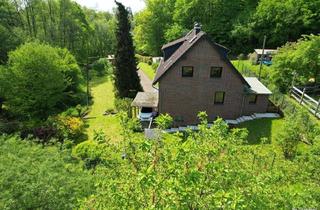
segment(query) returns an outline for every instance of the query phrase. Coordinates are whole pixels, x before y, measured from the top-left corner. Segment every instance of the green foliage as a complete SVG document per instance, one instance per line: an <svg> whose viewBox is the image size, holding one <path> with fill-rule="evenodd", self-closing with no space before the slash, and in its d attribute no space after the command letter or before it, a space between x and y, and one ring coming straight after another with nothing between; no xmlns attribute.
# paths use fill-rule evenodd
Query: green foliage
<svg viewBox="0 0 320 210"><path fill-rule="evenodd" d="M81 73L75 59L66 49L54 48L48 45L35 42L30 42L21 46L16 50L11 52L9 56L9 63L8 68L0 69L0 80L4 81L0 86L0 93L6 98L6 102L11 112L22 118L28 119L33 118L40 118L44 119L53 113L60 109L64 109L66 105L75 105L82 101L82 91L79 86L82 80Z"/></svg>
<svg viewBox="0 0 320 210"><path fill-rule="evenodd" d="M127 98L119 99L121 98L116 98L114 102L114 105L118 113L119 112L125 112L130 118L132 114L131 111L131 106L132 100L131 98Z"/></svg>
<svg viewBox="0 0 320 210"><path fill-rule="evenodd" d="M173 119L170 115L166 113L167 114L161 114L155 119L155 123L157 126L157 128L162 129L166 129L171 128L171 127L173 124Z"/></svg>
<svg viewBox="0 0 320 210"><path fill-rule="evenodd" d="M59 115L54 117L50 117L48 120L48 124L55 128L58 132L59 138L62 139L69 139L75 141L79 141L83 135L84 133L85 124L81 118L77 117Z"/></svg>
<svg viewBox="0 0 320 210"><path fill-rule="evenodd" d="M9 72L5 75L8 82L6 84L5 95L6 101L11 111L22 117L32 117L45 118L52 113L60 100L62 100L64 90L66 90L68 81L64 76L63 72L61 72L61 67L63 70L64 60L59 55L56 49L47 45L35 43L27 43L9 54Z"/></svg>
<svg viewBox="0 0 320 210"><path fill-rule="evenodd" d="M124 112L120 112L119 115L120 119L120 123L122 127L123 130L125 130L125 132L141 132L142 130L142 126L138 118L132 118L127 115L128 114Z"/></svg>
<svg viewBox="0 0 320 210"><path fill-rule="evenodd" d="M111 13L105 12L98 12L92 9L82 8L77 2L70 0L53 0L47 1L43 0L29 1L18 1L2 0L0 6L0 12L1 16L0 21L0 64L6 64L8 52L15 49L17 46L26 41L38 39L51 45L66 48L72 52L80 62L89 57L97 56L102 57L108 54L113 54L115 45L115 18Z"/></svg>
<svg viewBox="0 0 320 210"><path fill-rule="evenodd" d="M43 147L27 141L23 141L17 137L1 136L0 141L0 209L74 209L79 207L79 201L94 193L94 189L93 178L88 171L84 171L81 166L77 162L73 161L68 150L59 150L57 146Z"/></svg>
<svg viewBox="0 0 320 210"><path fill-rule="evenodd" d="M161 47L165 42L165 33L167 29L171 26L172 22L172 15L175 8L174 6L175 2L174 0L147 0L146 3L146 9L138 13L134 17L135 24L134 33L134 40L137 47L138 52L146 53L152 55L156 56L161 54Z"/></svg>
<svg viewBox="0 0 320 210"><path fill-rule="evenodd" d="M283 127L283 132L280 133L278 137L278 141L280 144L281 148L283 152L284 157L288 159L291 159L295 157L297 152L297 147L300 140L300 135L297 123L295 122L293 118L286 120L286 122Z"/></svg>
<svg viewBox="0 0 320 210"><path fill-rule="evenodd" d="M306 36L294 43L288 43L279 49L279 52L274 56L273 63L273 72L272 77L273 83L279 86L280 91L285 92L294 83L295 85L304 84L308 83L311 79L314 82L318 82L320 79L320 59L318 53L320 49L320 35L312 35L310 36Z"/></svg>
<svg viewBox="0 0 320 210"><path fill-rule="evenodd" d="M100 58L98 61L94 62L93 67L93 69L97 72L97 76L101 77L102 76L107 75L111 75L112 73L112 67L108 60L105 58Z"/></svg>
<svg viewBox="0 0 320 210"><path fill-rule="evenodd" d="M133 98L136 96L137 92L143 90L140 84L140 80L137 73L137 66L134 49L132 38L130 31L131 28L129 18L129 13L121 3L117 2L116 3L118 7L116 15L117 19L117 23L116 36L117 42L115 57L115 80L114 82L116 91L116 95L120 98L126 98L124 97Z"/></svg>
<svg viewBox="0 0 320 210"><path fill-rule="evenodd" d="M89 169L94 168L99 164L103 161L102 160L101 156L103 155L104 149L102 145L95 141L89 140L90 141L85 141L79 144L74 148L73 153L74 156L79 158L83 160L86 168Z"/></svg>
<svg viewBox="0 0 320 210"><path fill-rule="evenodd" d="M310 0L244 0L240 1L236 0L221 1L213 0L202 1L198 0L147 0L145 9L135 15L134 39L139 52L154 55L161 55L161 46L167 42L174 40L185 35L188 31L192 29L195 22L201 23L205 32L217 42L226 46L231 49L234 55L241 53L247 53L252 52L255 47L262 46L263 36L267 35L267 44L268 48L276 48L284 44L288 41L295 41L300 38L302 34L317 34L319 31L317 27L319 21L320 7L318 1Z"/></svg>
<svg viewBox="0 0 320 210"><path fill-rule="evenodd" d="M199 132L190 132L187 138L170 135L165 135L159 140L150 141L127 133L125 138L120 147L114 147L108 155L112 157L116 167L97 166L95 173L100 177L97 192L94 196L87 198L83 204L82 208L95 208L112 209L120 206L127 209L151 208L160 209L214 209L218 208L233 209L282 209L299 208L306 206L313 208L318 208L320 191L317 175L319 163L319 156L311 154L289 161L280 158L273 148L265 149L266 145L250 146L242 145L248 134L246 130L238 129L229 130L227 125L222 119L218 119L210 129L206 124L205 114L201 113L203 117Z"/></svg>
<svg viewBox="0 0 320 210"><path fill-rule="evenodd" d="M310 119L310 115L306 110L302 109L298 109L293 113L291 113L286 116L284 125L282 129L279 133L277 137L278 142L279 142L284 155L288 159L292 159L296 156L299 142L304 142L310 144L312 144L317 135L319 135L319 129L314 122Z"/></svg>
<svg viewBox="0 0 320 210"><path fill-rule="evenodd" d="M147 63L147 64L151 62L152 64L152 57L150 56L145 56L137 54L136 55L136 56L138 63Z"/></svg>

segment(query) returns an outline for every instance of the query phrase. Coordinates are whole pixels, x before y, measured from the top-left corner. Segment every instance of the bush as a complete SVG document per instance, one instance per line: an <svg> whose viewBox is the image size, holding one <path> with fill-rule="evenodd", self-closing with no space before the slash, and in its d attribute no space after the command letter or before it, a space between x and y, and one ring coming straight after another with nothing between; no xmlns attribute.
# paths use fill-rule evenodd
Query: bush
<svg viewBox="0 0 320 210"><path fill-rule="evenodd" d="M58 48L51 47L50 45L42 44L35 42L31 42L23 45L16 50L10 53L8 70L6 71L3 79L7 81L5 84L6 87L1 87L4 91L5 102L8 106L9 110L18 116L24 119L38 118L39 119L45 119L50 115L54 113L59 109L65 108L65 104L71 104L75 99L79 100L77 93L81 92L80 86L81 74L75 59L67 50Z"/></svg>
<svg viewBox="0 0 320 210"><path fill-rule="evenodd" d="M138 61L138 63L143 62L144 63L148 63L150 66L152 63L152 57L150 56L144 56L136 54L136 57Z"/></svg>
<svg viewBox="0 0 320 210"><path fill-rule="evenodd" d="M33 135L34 137L39 139L41 143L47 143L53 138L57 135L57 131L56 128L48 126L46 127L43 126L43 127L34 128L33 131Z"/></svg>
<svg viewBox="0 0 320 210"><path fill-rule="evenodd" d="M127 113L127 114L130 118L132 115L131 111L131 107L132 99L128 98L122 98L124 99L116 98L114 104L117 111L118 112L123 112Z"/></svg>
<svg viewBox="0 0 320 210"><path fill-rule="evenodd" d="M128 128L134 132L141 132L142 130L142 126L140 120L136 118L130 118L128 122Z"/></svg>
<svg viewBox="0 0 320 210"><path fill-rule="evenodd" d="M103 76L107 74L107 75L111 75L112 73L112 66L106 58L100 58L100 59L93 63L93 71L94 69L97 73L97 76Z"/></svg>
<svg viewBox="0 0 320 210"><path fill-rule="evenodd" d="M167 114L160 114L155 120L155 122L157 126L157 128L162 129L169 129L173 124L173 119L170 115L166 113Z"/></svg>
<svg viewBox="0 0 320 210"><path fill-rule="evenodd" d="M93 194L95 191L93 176L87 171L82 169L82 166L75 161L67 150L62 151L58 146L48 146L44 147L29 141L22 141L19 137L0 136L0 209L78 209L81 200Z"/></svg>
<svg viewBox="0 0 320 210"><path fill-rule="evenodd" d="M141 132L142 130L142 126L139 120L140 119L134 118L130 118L125 112L121 112L119 113L120 119L120 123L124 130L132 132Z"/></svg>
<svg viewBox="0 0 320 210"><path fill-rule="evenodd" d="M56 128L59 133L60 139L67 138L67 139L78 140L82 137L84 131L85 125L81 118L77 117L65 116L60 115L58 116L49 118L48 123L48 124L54 126L52 127Z"/></svg>
<svg viewBox="0 0 320 210"><path fill-rule="evenodd" d="M79 144L74 148L73 153L74 156L79 158L83 160L87 169L95 168L96 166L102 162L102 158L101 158L104 151L103 146L97 142L88 140L90 141L85 141Z"/></svg>
<svg viewBox="0 0 320 210"><path fill-rule="evenodd" d="M76 107L72 107L66 110L65 112L61 113L62 116L66 116L77 117L81 118L85 116L86 115L88 111L87 107L83 106L82 106L78 104Z"/></svg>
<svg viewBox="0 0 320 210"><path fill-rule="evenodd" d="M237 60L246 60L247 58L248 57L244 54L242 53L240 54L239 54L237 58L239 59Z"/></svg>
<svg viewBox="0 0 320 210"><path fill-rule="evenodd" d="M1 133L11 134L18 131L21 127L20 123L16 121L7 121L0 119L0 133Z"/></svg>

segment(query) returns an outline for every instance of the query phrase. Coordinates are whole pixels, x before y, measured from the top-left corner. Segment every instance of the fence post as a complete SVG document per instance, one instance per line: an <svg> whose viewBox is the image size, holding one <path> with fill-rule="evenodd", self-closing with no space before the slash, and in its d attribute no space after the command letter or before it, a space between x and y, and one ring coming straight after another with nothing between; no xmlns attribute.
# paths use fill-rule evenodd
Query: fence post
<svg viewBox="0 0 320 210"><path fill-rule="evenodd" d="M305 94L306 88L304 88L303 91L300 102L298 103L301 104L302 104L303 100Z"/></svg>
<svg viewBox="0 0 320 210"><path fill-rule="evenodd" d="M315 111L315 116L317 116L318 110L319 112L320 104L320 98L318 101L317 107Z"/></svg>

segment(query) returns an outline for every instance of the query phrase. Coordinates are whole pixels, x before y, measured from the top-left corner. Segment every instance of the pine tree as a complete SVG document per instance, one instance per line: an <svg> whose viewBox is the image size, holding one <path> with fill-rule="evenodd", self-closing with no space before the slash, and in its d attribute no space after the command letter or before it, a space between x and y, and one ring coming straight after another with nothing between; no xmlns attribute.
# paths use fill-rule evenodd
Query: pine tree
<svg viewBox="0 0 320 210"><path fill-rule="evenodd" d="M115 81L116 93L117 97L122 98L128 97L130 98L134 98L138 91L143 90L140 84L140 80L137 73L137 64L135 56L134 46L133 45L132 36L130 32L131 27L129 17L129 13L123 5L119 2L115 1L118 7L116 16L117 18L117 24L118 24L116 32L117 45L116 49L115 60Z"/></svg>

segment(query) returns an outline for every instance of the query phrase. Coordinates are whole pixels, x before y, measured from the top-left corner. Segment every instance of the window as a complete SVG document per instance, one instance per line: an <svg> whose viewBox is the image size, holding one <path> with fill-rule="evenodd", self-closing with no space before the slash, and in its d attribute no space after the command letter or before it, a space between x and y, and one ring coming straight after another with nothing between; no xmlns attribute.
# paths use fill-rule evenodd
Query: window
<svg viewBox="0 0 320 210"><path fill-rule="evenodd" d="M257 95L253 94L249 95L248 98L249 104L256 104L257 99Z"/></svg>
<svg viewBox="0 0 320 210"><path fill-rule="evenodd" d="M216 93L215 91L214 102L216 104L223 104L224 103L225 93L226 92L218 91Z"/></svg>
<svg viewBox="0 0 320 210"><path fill-rule="evenodd" d="M183 66L182 69L182 77L193 77L193 67L191 66Z"/></svg>
<svg viewBox="0 0 320 210"><path fill-rule="evenodd" d="M211 67L210 73L210 77L213 78L221 78L222 72L222 67Z"/></svg>

